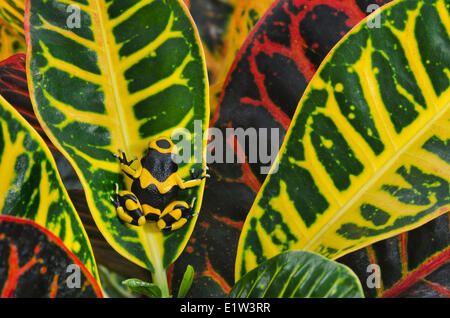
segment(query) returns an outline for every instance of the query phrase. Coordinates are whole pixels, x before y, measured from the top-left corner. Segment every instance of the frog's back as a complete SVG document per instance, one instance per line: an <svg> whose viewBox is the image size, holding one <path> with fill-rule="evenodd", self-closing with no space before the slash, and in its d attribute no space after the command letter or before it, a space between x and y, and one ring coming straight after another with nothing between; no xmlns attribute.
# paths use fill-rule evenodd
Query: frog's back
<svg viewBox="0 0 450 318"><path fill-rule="evenodd" d="M164 193L160 193L158 189L155 184L151 184L145 188L140 187L139 181L136 180L132 186L132 191L138 198L141 204L146 204L158 209L161 211L163 211L165 207L173 201L174 201L177 195L179 189L178 185L173 186L168 192Z"/></svg>
<svg viewBox="0 0 450 318"><path fill-rule="evenodd" d="M178 171L178 165L171 159L171 153L162 153L154 149L149 149L149 153L141 159L141 165L158 183L167 183L165 188L170 187L170 190L162 194L158 189L156 185L151 183L143 189L139 180L135 180L132 186L132 190L140 200L141 204L147 204L162 211L169 204L174 200L175 200L179 187L171 176Z"/></svg>

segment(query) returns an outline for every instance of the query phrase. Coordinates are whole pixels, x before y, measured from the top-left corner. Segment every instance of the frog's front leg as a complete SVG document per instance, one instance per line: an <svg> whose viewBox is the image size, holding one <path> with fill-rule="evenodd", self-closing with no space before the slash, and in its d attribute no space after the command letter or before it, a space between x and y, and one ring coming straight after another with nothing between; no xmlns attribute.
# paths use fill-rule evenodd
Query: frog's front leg
<svg viewBox="0 0 450 318"><path fill-rule="evenodd" d="M113 203L116 209L119 218L125 222L133 225L140 226L144 225L146 221L145 215L143 213L141 205L139 201L135 195L131 192L127 191L121 191L119 194L119 189L118 184L115 184L116 188L114 195L109 198Z"/></svg>
<svg viewBox="0 0 450 318"><path fill-rule="evenodd" d="M132 163L138 159L135 156L132 160L128 161L125 152L121 150L119 150L119 154L115 153L113 155L117 158L119 159L120 163L121 170L129 177L132 179L136 179L140 176L142 168L140 165L137 170L132 169L131 166Z"/></svg>
<svg viewBox="0 0 450 318"><path fill-rule="evenodd" d="M192 213L194 205L195 199L194 199L190 207L186 202L180 201L175 201L169 204L164 210L159 219L157 223L157 227L161 230L168 231L172 231L180 228L188 222L188 220L192 218L195 214Z"/></svg>
<svg viewBox="0 0 450 318"><path fill-rule="evenodd" d="M205 167L199 174L195 174L193 170L191 170L191 176L193 179L187 181L183 181L177 174L176 177L176 181L178 186L182 189L190 188L198 186L201 184L201 180L205 178L209 178L210 176L209 174L205 174L209 167Z"/></svg>

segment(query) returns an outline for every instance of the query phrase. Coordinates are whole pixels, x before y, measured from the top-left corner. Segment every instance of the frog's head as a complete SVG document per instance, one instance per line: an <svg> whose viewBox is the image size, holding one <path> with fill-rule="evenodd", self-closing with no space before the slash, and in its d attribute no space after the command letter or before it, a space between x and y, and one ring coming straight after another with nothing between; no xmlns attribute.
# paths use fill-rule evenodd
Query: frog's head
<svg viewBox="0 0 450 318"><path fill-rule="evenodd" d="M176 153L177 150L175 145L174 144L171 139L165 136L161 136L152 140L151 140L148 146L149 149L154 149L161 153Z"/></svg>
<svg viewBox="0 0 450 318"><path fill-rule="evenodd" d="M155 150L159 153L164 154L170 154L170 156L168 156L173 162L177 162L177 157L178 149L176 146L169 137L164 136L160 136L160 137L154 139L150 141L149 146L148 145L149 150Z"/></svg>

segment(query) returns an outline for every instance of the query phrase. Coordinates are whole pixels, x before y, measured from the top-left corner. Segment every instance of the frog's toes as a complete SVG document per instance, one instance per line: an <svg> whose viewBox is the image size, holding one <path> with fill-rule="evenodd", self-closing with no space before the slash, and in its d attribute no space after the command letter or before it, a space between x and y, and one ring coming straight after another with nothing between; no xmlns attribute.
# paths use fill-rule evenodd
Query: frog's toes
<svg viewBox="0 0 450 318"><path fill-rule="evenodd" d="M202 175L196 179L200 179L201 180L205 178L209 178L212 177L208 174L203 174L205 175Z"/></svg>
<svg viewBox="0 0 450 318"><path fill-rule="evenodd" d="M113 196L111 196L109 198L114 205L116 209L120 207L119 195L117 194L118 193L114 194L114 198Z"/></svg>
<svg viewBox="0 0 450 318"><path fill-rule="evenodd" d="M195 170L192 168L190 171L191 177L194 179L200 179L200 180L204 178L209 178L210 176L209 174L205 174L206 171L210 169L207 166L200 171L201 172L195 173Z"/></svg>
<svg viewBox="0 0 450 318"><path fill-rule="evenodd" d="M210 169L209 168L208 166L205 166L202 171L202 179L206 177L206 178L210 178L210 175L204 172L206 172Z"/></svg>
<svg viewBox="0 0 450 318"><path fill-rule="evenodd" d="M118 153L113 153L113 156L117 158L121 164L127 165L127 166L131 165L131 163L135 160L128 162L125 152L121 149L120 150L119 148Z"/></svg>
<svg viewBox="0 0 450 318"><path fill-rule="evenodd" d="M123 163L123 159L121 154L119 150L119 153L113 153L113 156L118 159L120 163Z"/></svg>
<svg viewBox="0 0 450 318"><path fill-rule="evenodd" d="M198 213L191 213L194 211L196 199L198 198L194 197L191 202L190 207L190 211L188 219L189 218L199 215L198 214L200 213L196 212Z"/></svg>
<svg viewBox="0 0 450 318"><path fill-rule="evenodd" d="M119 157L119 159L122 165L123 164L127 166L131 166L133 162L137 160L138 159L136 155L133 159L132 158L129 162L126 156L125 151L124 153L121 149L122 157Z"/></svg>
<svg viewBox="0 0 450 318"><path fill-rule="evenodd" d="M194 197L191 202L190 207L192 209L193 209L197 198L195 197Z"/></svg>

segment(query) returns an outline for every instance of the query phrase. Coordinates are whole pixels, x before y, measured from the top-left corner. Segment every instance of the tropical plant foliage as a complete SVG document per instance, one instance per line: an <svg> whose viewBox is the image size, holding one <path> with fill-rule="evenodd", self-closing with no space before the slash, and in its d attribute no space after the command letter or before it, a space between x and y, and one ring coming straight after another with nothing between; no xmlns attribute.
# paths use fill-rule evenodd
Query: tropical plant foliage
<svg viewBox="0 0 450 318"><path fill-rule="evenodd" d="M91 247L81 222L69 198L57 171L56 165L50 152L41 138L6 100L0 96L0 168L2 179L2 185L0 189L0 214L14 216L29 219L48 229L63 241L69 250L75 254L94 276L98 276L95 262Z"/></svg>
<svg viewBox="0 0 450 318"><path fill-rule="evenodd" d="M25 7L25 0L0 0L0 36L1 40L0 47L0 60L6 59L12 55L18 53L24 53L26 49L23 24L23 20Z"/></svg>
<svg viewBox="0 0 450 318"><path fill-rule="evenodd" d="M373 29L363 22L346 35L344 40L336 46L322 65L306 90L294 116L293 121L274 167L278 167L278 172L267 179L258 195L242 231L236 264L236 278L240 276L267 258L287 250L302 249L314 251L331 258L338 257L369 244L423 224L448 211L450 202L448 177L449 163L447 153L450 88L449 75L440 67L448 64L446 53L450 45L448 34L450 29L449 18L450 5L444 1L399 1L383 8L379 14L381 26Z"/></svg>
<svg viewBox="0 0 450 318"><path fill-rule="evenodd" d="M0 216L0 278L2 296L27 297L27 285L17 279L23 275L35 275L31 283L42 286L34 296L55 297L102 297L90 240L97 260L129 278L121 283L121 276L102 268L105 296L134 297L139 293L151 297L221 296L238 297L363 297L374 297L415 296L436 297L449 296L448 267L450 238L447 213L450 207L448 130L450 5L447 0L399 0L360 23L376 7L370 0L280 0L248 1L226 0L0 0L0 104L0 174L8 167L7 180L0 192L0 212L25 219ZM176 129L183 128L197 163L180 164L179 174L185 179L206 167L206 130L211 109L214 113L212 126L224 133L227 128L277 129L279 133L266 141L277 158L268 178L262 169L272 162L249 160L252 146L232 137L223 140L223 151L234 154L235 164L210 164L211 179L205 185L180 193L178 199L190 202L196 197L195 212L202 212L179 231L161 233L153 223L139 228L122 223L109 199L117 183L122 190L130 189L131 181L121 171L114 154L123 149L128 157L143 155L151 138L162 135L171 136ZM79 263L83 273L83 290L67 291L58 283L68 275L49 263L50 249L59 251L62 263ZM374 265L379 265L377 289L364 283ZM69 191L89 236L89 240L63 186L83 188L80 192ZM38 239L27 246L19 244L17 234L25 231ZM53 151L63 183L47 145ZM379 7L391 0L374 0ZM145 268L153 272L150 283ZM229 265L237 256L235 270ZM326 258L337 259L349 268ZM175 266L169 267L183 251Z"/></svg>
<svg viewBox="0 0 450 318"><path fill-rule="evenodd" d="M127 2L88 1L83 4L76 2L31 0L25 19L29 50L27 58L30 94L38 117L55 146L69 158L83 185L89 207L99 228L109 243L121 254L137 264L164 275L165 270L181 252L193 228L195 220L181 230L168 234L162 234L152 223L142 227L127 227L119 221L109 197L114 190L114 183L119 183L122 189L130 188L130 181L124 179L114 154L121 148L130 156L140 156L146 149L150 139L160 135L170 136L176 128L184 127L193 133L190 137L194 146L194 120L201 120L200 130L204 131L208 125L209 114L206 69L197 33L184 6L178 0ZM66 24L67 15L61 14L71 4L79 6L81 14L80 28L67 29ZM196 212L200 209L203 186L185 195L185 199L197 197ZM188 177L192 164L185 164L179 171L182 177ZM202 139L196 149L205 147ZM198 163L195 169L202 169Z"/></svg>
<svg viewBox="0 0 450 318"><path fill-rule="evenodd" d="M18 53L25 52L26 48L25 47L25 43L24 39L17 35L9 26L4 20L0 18L0 37L2 40L0 44L0 60L4 60L14 54Z"/></svg>
<svg viewBox="0 0 450 318"><path fill-rule="evenodd" d="M14 217L1 215L0 220L0 266L0 297L5 298L37 297L42 298L45 294L48 298L93 297L102 297L102 291L95 279L73 253L64 246L63 242L49 231L34 222ZM68 282L75 269L79 271L78 281ZM69 283L79 284L79 288L73 288ZM74 267L72 271L69 266Z"/></svg>
<svg viewBox="0 0 450 318"><path fill-rule="evenodd" d="M261 265L249 272L236 283L230 292L229 297L236 298L349 298L359 298L363 297L363 293L361 285L358 279L354 273L344 265L337 263L314 253L303 251L292 251L277 255L261 264Z"/></svg>
<svg viewBox="0 0 450 318"><path fill-rule="evenodd" d="M43 130L34 112L29 95L27 82L25 62L26 64L26 56L22 52L11 56L0 62L0 94L24 117L34 130L36 130L52 150L56 150L53 144L52 144Z"/></svg>
<svg viewBox="0 0 450 318"><path fill-rule="evenodd" d="M24 31L24 16L26 0L0 0L0 15L6 24L19 38L23 39L25 38Z"/></svg>
<svg viewBox="0 0 450 318"><path fill-rule="evenodd" d="M259 21L238 53L224 87L219 106L214 116L212 126L220 129L225 134L226 128L261 129L279 129L279 145L281 145L298 102L314 72L329 51L347 31L366 16L368 3L357 1L316 1L274 1L266 13ZM228 152L235 151L235 163L237 158L244 159L244 163L227 164L215 163L210 165L211 179L206 183L205 197L199 221L199 226L194 233L186 251L176 263L174 271L174 280L178 283L187 264L194 264L199 273L191 291L191 295L204 296L214 295L221 296L227 294L234 283L234 269L228 266L228 260L235 258L240 233L245 219L266 175L260 173L262 162L248 163L249 152L248 145L239 145L240 140L227 140L225 148ZM235 150L231 142L238 144ZM379 5L390 1L379 1Z"/></svg>
<svg viewBox="0 0 450 318"><path fill-rule="evenodd" d="M366 248L358 250L339 259L337 261L345 264L350 267L361 280L366 297L449 297L450 284L448 272L449 270L450 250L449 215L448 213L414 230L403 233L397 236L374 244ZM380 285L375 288L371 288L365 283L371 274L377 274L380 280ZM373 265L379 265L379 273L374 272Z"/></svg>
<svg viewBox="0 0 450 318"><path fill-rule="evenodd" d="M236 0L194 0L185 2L189 3L189 8L195 22L199 28L200 34L205 52L210 82L210 107L212 114L216 110L223 86L231 66L237 53L252 29L256 23L273 1L274 0L248 0L244 1Z"/></svg>

